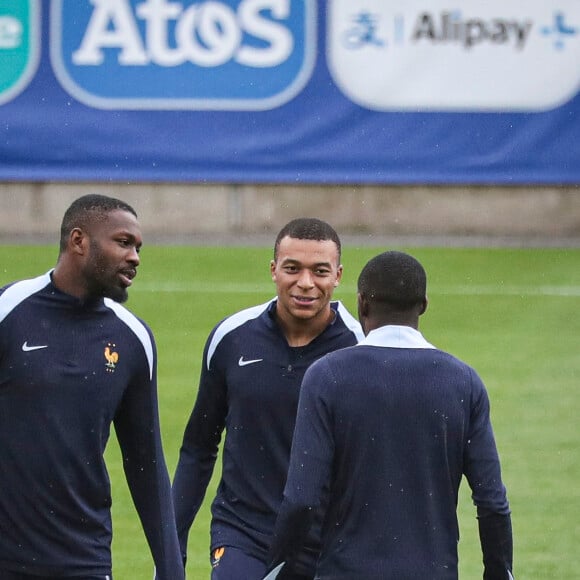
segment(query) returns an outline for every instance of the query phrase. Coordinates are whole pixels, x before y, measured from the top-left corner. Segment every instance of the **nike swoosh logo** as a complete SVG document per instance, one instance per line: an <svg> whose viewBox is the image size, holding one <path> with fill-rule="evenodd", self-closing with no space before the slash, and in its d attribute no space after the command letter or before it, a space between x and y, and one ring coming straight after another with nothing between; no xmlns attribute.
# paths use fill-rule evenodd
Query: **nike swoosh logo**
<svg viewBox="0 0 580 580"><path fill-rule="evenodd" d="M49 346L47 345L29 346L26 341L22 344L22 349L24 352L28 352L46 348Z"/></svg>
<svg viewBox="0 0 580 580"><path fill-rule="evenodd" d="M256 359L244 360L244 356L241 356L238 362L239 366L241 367L252 364L256 363L261 362L264 360L262 359Z"/></svg>

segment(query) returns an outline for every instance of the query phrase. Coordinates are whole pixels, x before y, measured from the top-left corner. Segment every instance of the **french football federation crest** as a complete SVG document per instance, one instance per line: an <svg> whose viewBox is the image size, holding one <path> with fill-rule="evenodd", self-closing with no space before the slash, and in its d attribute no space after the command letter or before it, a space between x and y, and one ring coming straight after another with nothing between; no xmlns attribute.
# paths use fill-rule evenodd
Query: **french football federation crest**
<svg viewBox="0 0 580 580"><path fill-rule="evenodd" d="M211 558L211 564L212 568L216 568L219 564L221 559L223 556L225 552L225 547L220 547L215 550L214 551Z"/></svg>
<svg viewBox="0 0 580 580"><path fill-rule="evenodd" d="M109 344L105 347L104 354L106 361L106 368L107 372L114 372L119 359L118 353L113 350L116 345L111 343L107 343Z"/></svg>

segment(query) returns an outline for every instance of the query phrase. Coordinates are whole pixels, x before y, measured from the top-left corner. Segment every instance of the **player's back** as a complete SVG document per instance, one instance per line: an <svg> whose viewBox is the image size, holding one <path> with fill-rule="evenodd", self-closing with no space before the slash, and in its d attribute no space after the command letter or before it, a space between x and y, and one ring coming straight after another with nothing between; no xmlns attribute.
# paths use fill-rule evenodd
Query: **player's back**
<svg viewBox="0 0 580 580"><path fill-rule="evenodd" d="M328 356L327 361L334 380L325 394L331 409L335 459L330 506L325 525L323 554L318 568L322 578L327 570L341 570L344 578L386 579L393 578L456 578L458 529L456 517L457 494L464 467L464 451L469 442L472 410L485 394L482 383L472 369L448 354L432 348L390 348L361 345Z"/></svg>

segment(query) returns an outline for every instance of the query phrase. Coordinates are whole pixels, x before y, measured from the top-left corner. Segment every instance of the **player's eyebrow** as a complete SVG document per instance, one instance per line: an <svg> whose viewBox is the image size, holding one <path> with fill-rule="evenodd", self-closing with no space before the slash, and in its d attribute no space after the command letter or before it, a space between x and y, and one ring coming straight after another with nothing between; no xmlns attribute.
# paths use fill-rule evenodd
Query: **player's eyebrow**
<svg viewBox="0 0 580 580"><path fill-rule="evenodd" d="M318 268L322 267L331 268L332 264L329 262L318 262L313 264L307 265L300 261L296 259L291 258L287 258L282 261L282 265L294 265L311 268Z"/></svg>

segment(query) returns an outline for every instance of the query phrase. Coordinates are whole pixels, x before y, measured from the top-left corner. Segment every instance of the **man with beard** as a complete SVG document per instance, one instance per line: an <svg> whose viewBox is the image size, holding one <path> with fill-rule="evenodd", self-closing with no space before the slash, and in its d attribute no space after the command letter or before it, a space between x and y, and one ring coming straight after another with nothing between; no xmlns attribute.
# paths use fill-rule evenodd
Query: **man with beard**
<svg viewBox="0 0 580 580"><path fill-rule="evenodd" d="M111 579L111 491L103 455L113 422L122 453L126 478L161 580L181 580L184 576L175 527L169 479L163 454L157 406L156 349L151 329L122 306L138 267L142 236L134 208L119 200L99 195L88 195L75 200L65 213L61 227L60 250L55 269L37 278L12 283L0 290L0 486L0 576L1 580Z"/></svg>

